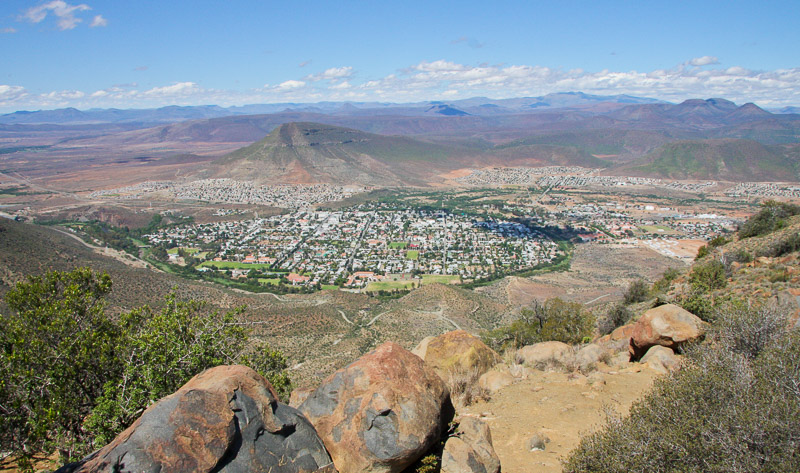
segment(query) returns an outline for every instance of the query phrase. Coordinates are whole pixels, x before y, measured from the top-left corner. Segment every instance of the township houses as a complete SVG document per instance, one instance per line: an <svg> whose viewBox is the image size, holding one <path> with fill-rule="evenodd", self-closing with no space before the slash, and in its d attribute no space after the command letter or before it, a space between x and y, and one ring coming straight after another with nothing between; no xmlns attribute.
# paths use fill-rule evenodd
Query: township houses
<svg viewBox="0 0 800 473"><path fill-rule="evenodd" d="M310 281L310 277L297 274L298 273L290 273L287 277L288 282L290 282L293 286L297 285L301 285Z"/></svg>

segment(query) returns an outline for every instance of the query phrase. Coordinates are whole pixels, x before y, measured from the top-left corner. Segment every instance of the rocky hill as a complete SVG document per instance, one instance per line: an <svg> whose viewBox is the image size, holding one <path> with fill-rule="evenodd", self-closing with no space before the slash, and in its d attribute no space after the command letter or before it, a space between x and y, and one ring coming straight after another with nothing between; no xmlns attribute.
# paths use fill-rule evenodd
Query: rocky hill
<svg viewBox="0 0 800 473"><path fill-rule="evenodd" d="M434 170L446 168L454 150L409 138L373 134L351 129L315 123L300 122L281 125L262 140L229 154L216 162L220 169L217 174L227 177L254 179L258 181L293 183L334 183L380 185L418 184Z"/></svg>

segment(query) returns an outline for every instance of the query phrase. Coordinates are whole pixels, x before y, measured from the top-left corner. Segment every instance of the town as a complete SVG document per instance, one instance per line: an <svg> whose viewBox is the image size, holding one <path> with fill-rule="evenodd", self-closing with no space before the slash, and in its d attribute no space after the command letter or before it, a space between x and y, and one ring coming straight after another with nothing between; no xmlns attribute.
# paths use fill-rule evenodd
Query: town
<svg viewBox="0 0 800 473"><path fill-rule="evenodd" d="M538 231L520 223L489 218L482 219L440 212L407 210L403 211L348 210L344 211L299 211L283 215L242 221L184 225L160 230L144 237L154 246L184 249L168 253L171 263L187 264L180 254L191 254L198 272L219 271L232 278L256 277L263 284L288 284L314 287L331 286L350 288L374 287L409 288L420 282L412 279L457 283L488 277L499 271L516 272L552 262L563 252L555 241Z"/></svg>

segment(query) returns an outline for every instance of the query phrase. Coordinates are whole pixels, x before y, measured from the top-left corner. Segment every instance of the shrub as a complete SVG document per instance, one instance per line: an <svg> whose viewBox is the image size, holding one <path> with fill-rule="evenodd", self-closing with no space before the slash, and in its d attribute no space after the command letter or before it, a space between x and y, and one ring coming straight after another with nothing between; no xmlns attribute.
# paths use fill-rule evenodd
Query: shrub
<svg viewBox="0 0 800 473"><path fill-rule="evenodd" d="M625 324L634 315L624 304L617 304L602 318L598 321L598 330L601 335L607 335L617 328Z"/></svg>
<svg viewBox="0 0 800 473"><path fill-rule="evenodd" d="M695 265L689 276L689 282L694 291L707 292L725 287L727 283L725 265L721 262L717 260L714 260Z"/></svg>
<svg viewBox="0 0 800 473"><path fill-rule="evenodd" d="M639 279L630 283L623 295L624 302L626 305L645 301L649 296L649 285L644 281Z"/></svg>
<svg viewBox="0 0 800 473"><path fill-rule="evenodd" d="M713 321L714 315L714 306L712 301L706 293L694 290L689 294L684 296L676 300L676 304L695 315L704 321L709 322Z"/></svg>
<svg viewBox="0 0 800 473"><path fill-rule="evenodd" d="M661 293L666 292L669 288L673 280L675 280L680 273L677 268L669 268L662 273L662 277L653 284L652 289L652 293Z"/></svg>
<svg viewBox="0 0 800 473"><path fill-rule="evenodd" d="M39 278L32 277L7 294L6 301L13 312L0 318L0 445L17 456L21 467L26 468L31 455L59 450L62 461L69 461L110 440L134 421L149 404L172 392L202 370L224 363L247 363L276 383L276 388L284 392L290 389L285 373L286 361L280 354L263 345L254 349L246 326L236 321L242 309L224 314L208 313L200 302L178 301L174 293L167 297L165 308L158 313L145 306L114 319L105 313L103 298L111 289L111 281L107 274L97 274L85 267L71 272L53 272Z"/></svg>
<svg viewBox="0 0 800 473"><path fill-rule="evenodd" d="M706 245L702 245L704 246L699 247L695 259L695 261L702 259L710 253L709 247Z"/></svg>
<svg viewBox="0 0 800 473"><path fill-rule="evenodd" d="M721 312L718 319L725 322L714 332L711 343L696 346L688 353L685 367L673 375L659 379L649 394L633 407L627 419L610 418L602 430L583 439L564 464L564 472L695 471L731 472L780 471L800 471L800 382L800 330L777 329L775 312L740 307L734 312ZM744 349L732 349L727 337L736 337L740 330L757 333L771 333L769 337L761 338L753 345L745 342Z"/></svg>
<svg viewBox="0 0 800 473"><path fill-rule="evenodd" d="M718 235L710 240L708 243L708 247L711 248L717 248L726 244L730 242L731 241L721 235Z"/></svg>
<svg viewBox="0 0 800 473"><path fill-rule="evenodd" d="M772 201L768 201L763 203L760 211L748 219L741 227L738 232L739 237L742 239L768 234L781 228L786 224L785 220L789 217L800 214L800 206L787 203Z"/></svg>
<svg viewBox="0 0 800 473"><path fill-rule="evenodd" d="M504 350L511 347L516 348L544 341L559 341L570 344L581 343L584 338L592 336L595 325L595 318L593 314L585 309L582 304L575 302L567 302L557 298L547 300L543 305L536 300L532 306L521 311L521 318L515 321L509 326L496 329L484 334L483 339L486 344L497 350Z"/></svg>

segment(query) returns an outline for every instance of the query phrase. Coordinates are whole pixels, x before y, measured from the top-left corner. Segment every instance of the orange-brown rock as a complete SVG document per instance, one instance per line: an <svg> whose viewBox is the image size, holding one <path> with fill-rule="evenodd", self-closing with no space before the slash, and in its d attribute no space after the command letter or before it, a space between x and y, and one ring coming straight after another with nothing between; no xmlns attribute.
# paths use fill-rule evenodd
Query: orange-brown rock
<svg viewBox="0 0 800 473"><path fill-rule="evenodd" d="M667 304L649 310L635 323L630 342L630 352L633 359L638 359L645 354L650 347L658 345L673 349L673 351L678 350L686 343L701 338L705 333L705 322L679 306L671 304Z"/></svg>
<svg viewBox="0 0 800 473"><path fill-rule="evenodd" d="M447 439L442 454L441 473L499 473L501 468L500 461L493 447L489 426L483 421L473 417L462 417L457 420L458 424L456 435Z"/></svg>
<svg viewBox="0 0 800 473"><path fill-rule="evenodd" d="M455 372L475 372L477 378L502 360L500 356L479 339L463 330L455 330L430 339L426 339L413 351L438 373L442 379L447 380L450 373Z"/></svg>
<svg viewBox="0 0 800 473"><path fill-rule="evenodd" d="M291 472L332 472L331 460L312 425L296 410L277 402L277 397L269 382L251 369L243 366L221 366L204 371L193 378L177 391L148 408L137 421L109 444L78 464L67 465L61 471L94 472L106 471L123 472L157 471L206 472L248 472L252 471Z"/></svg>
<svg viewBox="0 0 800 473"><path fill-rule="evenodd" d="M439 440L442 428L453 417L447 387L438 375L418 357L395 343L387 342L327 378L300 407L300 411L312 422L328 450L338 471L342 473L369 472L400 472L414 462Z"/></svg>
<svg viewBox="0 0 800 473"><path fill-rule="evenodd" d="M543 370L552 369L560 370L569 369L574 362L574 351L570 346L562 342L554 341L542 342L520 348L515 355L521 362L534 368Z"/></svg>

